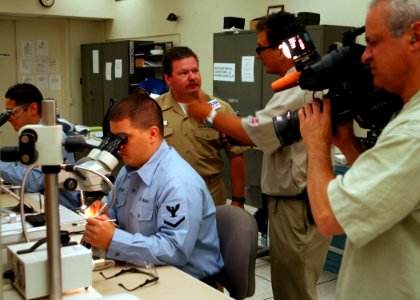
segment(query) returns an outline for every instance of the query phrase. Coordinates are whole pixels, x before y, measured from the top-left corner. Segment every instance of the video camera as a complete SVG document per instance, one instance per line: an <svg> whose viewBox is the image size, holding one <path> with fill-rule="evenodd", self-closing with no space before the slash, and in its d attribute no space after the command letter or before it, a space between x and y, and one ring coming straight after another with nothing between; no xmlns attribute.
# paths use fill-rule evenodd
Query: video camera
<svg viewBox="0 0 420 300"><path fill-rule="evenodd" d="M376 88L373 84L373 78L371 74L369 65L361 62L361 57L366 47L355 43L355 38L364 32L365 28L361 27L343 34L343 47L331 51L322 57L317 53L308 33L306 32L295 35L288 39L280 46L286 56L292 58L298 72L284 76L283 83L273 82L273 90L278 91L298 84L302 89L316 91L329 90L326 96L330 99L331 105L332 124L335 126L354 119L361 128L368 129L368 138L365 142L367 148L373 146L379 134L395 112L401 109L403 103L398 96L381 89ZM283 146L289 145L301 139L297 110L273 117L273 121L276 133Z"/></svg>

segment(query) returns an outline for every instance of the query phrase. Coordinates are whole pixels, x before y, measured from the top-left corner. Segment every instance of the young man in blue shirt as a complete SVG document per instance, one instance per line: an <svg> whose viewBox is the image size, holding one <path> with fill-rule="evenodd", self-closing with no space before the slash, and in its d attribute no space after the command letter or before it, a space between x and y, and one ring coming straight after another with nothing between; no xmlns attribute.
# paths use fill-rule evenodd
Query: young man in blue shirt
<svg viewBox="0 0 420 300"><path fill-rule="evenodd" d="M215 206L205 183L198 174L163 138L163 117L159 105L145 93L135 93L119 101L110 112L110 129L113 134L126 134L127 142L121 146L119 153L125 165L119 173L115 183L116 197L115 204L108 211L109 218L115 218L119 226L117 229L111 222L103 222L107 217L103 216L89 219L86 227L85 240L93 246L106 252L108 258L124 261L137 265L142 265L146 262L156 265L172 265L203 281L219 272L223 266L223 260L220 253L216 224Z"/></svg>
<svg viewBox="0 0 420 300"><path fill-rule="evenodd" d="M18 83L8 89L5 95L5 108L11 112L8 122L9 121L17 133L24 125L38 124L42 123L42 105L43 96L36 86L26 83ZM24 175L29 167L19 162L6 162L0 161L0 177L9 182L15 185L21 185ZM43 192L44 188L44 177L40 168L34 168L28 175L25 190L27 192ZM59 203L68 208L74 210L80 209L80 201L79 192L60 189L59 194ZM74 155L63 150L65 161L75 164ZM63 132L63 141L66 135Z"/></svg>

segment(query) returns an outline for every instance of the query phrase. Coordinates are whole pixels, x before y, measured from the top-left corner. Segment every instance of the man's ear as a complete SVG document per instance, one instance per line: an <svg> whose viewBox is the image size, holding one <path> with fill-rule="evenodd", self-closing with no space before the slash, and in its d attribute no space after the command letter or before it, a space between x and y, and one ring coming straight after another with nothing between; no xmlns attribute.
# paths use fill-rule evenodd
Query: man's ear
<svg viewBox="0 0 420 300"><path fill-rule="evenodd" d="M415 21L411 26L411 36L410 43L412 44L416 44L414 43L420 42L420 21Z"/></svg>
<svg viewBox="0 0 420 300"><path fill-rule="evenodd" d="M156 126L151 126L149 129L149 138L151 142L154 142L160 139L160 131L158 127Z"/></svg>
<svg viewBox="0 0 420 300"><path fill-rule="evenodd" d="M168 83L169 75L165 73L163 74L165 82Z"/></svg>
<svg viewBox="0 0 420 300"><path fill-rule="evenodd" d="M39 114L38 111L39 106L38 103L32 102L27 108L27 109L30 113L32 115L37 115Z"/></svg>

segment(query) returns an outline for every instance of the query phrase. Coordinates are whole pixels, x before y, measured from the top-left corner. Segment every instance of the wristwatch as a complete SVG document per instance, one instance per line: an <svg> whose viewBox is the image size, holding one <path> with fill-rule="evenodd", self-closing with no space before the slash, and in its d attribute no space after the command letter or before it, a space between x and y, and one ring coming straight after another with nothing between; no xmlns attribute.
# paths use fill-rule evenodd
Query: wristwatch
<svg viewBox="0 0 420 300"><path fill-rule="evenodd" d="M213 108L210 112L210 114L203 120L204 124L208 127L213 127L213 122L217 114L217 111L214 109Z"/></svg>
<svg viewBox="0 0 420 300"><path fill-rule="evenodd" d="M235 201L239 203L244 204L246 200L246 198L244 197L232 197L232 199L230 200Z"/></svg>

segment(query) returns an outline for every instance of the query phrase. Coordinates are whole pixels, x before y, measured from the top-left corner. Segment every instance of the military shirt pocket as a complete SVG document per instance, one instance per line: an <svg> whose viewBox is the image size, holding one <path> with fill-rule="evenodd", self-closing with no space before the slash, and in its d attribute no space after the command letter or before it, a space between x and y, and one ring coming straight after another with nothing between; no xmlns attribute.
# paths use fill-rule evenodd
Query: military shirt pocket
<svg viewBox="0 0 420 300"><path fill-rule="evenodd" d="M146 236L149 236L156 233L156 231L153 216L154 209L150 202L149 203L145 203L142 201L148 201L144 199L140 199L130 213L131 214L134 221L137 222L139 230L140 233Z"/></svg>
<svg viewBox="0 0 420 300"><path fill-rule="evenodd" d="M164 136L165 138L172 135L174 130L173 129L172 127L164 127Z"/></svg>
<svg viewBox="0 0 420 300"><path fill-rule="evenodd" d="M121 186L118 190L117 195L115 202L115 206L118 208L125 206L127 199L128 195L128 191L126 188L122 187Z"/></svg>
<svg viewBox="0 0 420 300"><path fill-rule="evenodd" d="M137 203L131 212L130 212L133 216L136 219L140 222L149 221L152 219L153 215L153 206L149 203L151 203L151 201L144 199L138 199Z"/></svg>
<svg viewBox="0 0 420 300"><path fill-rule="evenodd" d="M219 140L219 131L215 130L217 129L205 128L201 128L197 130L196 129L195 135L196 137L207 141L218 140Z"/></svg>

